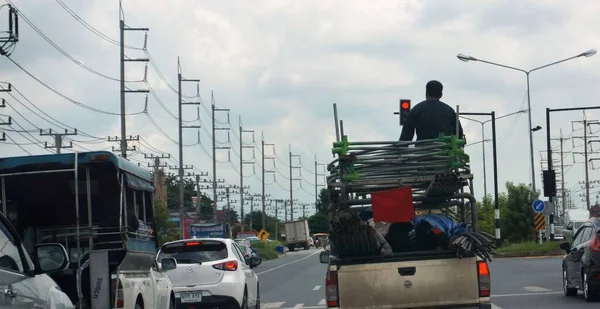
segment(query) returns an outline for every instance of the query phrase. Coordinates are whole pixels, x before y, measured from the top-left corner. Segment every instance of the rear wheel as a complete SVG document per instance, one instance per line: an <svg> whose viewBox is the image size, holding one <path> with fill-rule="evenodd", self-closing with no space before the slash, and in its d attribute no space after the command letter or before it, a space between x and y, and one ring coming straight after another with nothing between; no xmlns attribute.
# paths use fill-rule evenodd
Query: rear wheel
<svg viewBox="0 0 600 309"><path fill-rule="evenodd" d="M565 295L566 296L570 297L577 296L577 288L573 288L569 287L568 281L567 277L568 279L566 268L563 267L563 288Z"/></svg>
<svg viewBox="0 0 600 309"><path fill-rule="evenodd" d="M587 272L586 270L582 270L583 276L582 280L582 284L584 295L584 299L588 302L592 302L597 300L599 293L599 291L589 286L589 277L587 276Z"/></svg>
<svg viewBox="0 0 600 309"><path fill-rule="evenodd" d="M288 246L288 248L290 252L294 251L295 247L293 246Z"/></svg>

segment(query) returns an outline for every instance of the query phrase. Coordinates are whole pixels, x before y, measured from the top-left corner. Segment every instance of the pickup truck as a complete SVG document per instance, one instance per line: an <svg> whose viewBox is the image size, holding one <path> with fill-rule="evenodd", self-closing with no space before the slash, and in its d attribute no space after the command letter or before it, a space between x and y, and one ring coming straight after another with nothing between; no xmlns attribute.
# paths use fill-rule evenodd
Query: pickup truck
<svg viewBox="0 0 600 309"><path fill-rule="evenodd" d="M477 257L458 259L455 251L435 251L402 253L389 256L380 256L345 258L339 258L326 251L321 252L319 261L328 265L325 282L326 302L328 308L463 308L490 309L490 272L487 262Z"/></svg>

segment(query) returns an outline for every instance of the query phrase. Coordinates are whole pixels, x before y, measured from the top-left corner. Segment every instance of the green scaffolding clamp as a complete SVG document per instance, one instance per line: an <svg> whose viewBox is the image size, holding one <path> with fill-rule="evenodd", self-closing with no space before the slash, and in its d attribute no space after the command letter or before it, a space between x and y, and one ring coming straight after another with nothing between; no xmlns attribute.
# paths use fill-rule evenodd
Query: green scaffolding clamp
<svg viewBox="0 0 600 309"><path fill-rule="evenodd" d="M346 155L349 150L350 142L349 144L347 135L343 135L341 141L338 141L333 143L332 154L336 154L340 156L342 155Z"/></svg>
<svg viewBox="0 0 600 309"><path fill-rule="evenodd" d="M438 140L441 142L447 143L449 147L448 155L450 159L450 167L454 169L463 167L469 162L470 158L464 151L464 147L466 144L466 140L458 138L456 135L445 135L441 132Z"/></svg>

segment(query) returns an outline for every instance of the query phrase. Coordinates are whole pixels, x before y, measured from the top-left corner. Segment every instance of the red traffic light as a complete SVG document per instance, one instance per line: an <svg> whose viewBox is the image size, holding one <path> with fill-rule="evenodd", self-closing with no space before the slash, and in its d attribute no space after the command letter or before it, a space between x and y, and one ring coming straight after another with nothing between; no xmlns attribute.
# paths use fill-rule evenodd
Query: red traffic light
<svg viewBox="0 0 600 309"><path fill-rule="evenodd" d="M411 104L410 100L400 100L400 106L402 110L410 110Z"/></svg>

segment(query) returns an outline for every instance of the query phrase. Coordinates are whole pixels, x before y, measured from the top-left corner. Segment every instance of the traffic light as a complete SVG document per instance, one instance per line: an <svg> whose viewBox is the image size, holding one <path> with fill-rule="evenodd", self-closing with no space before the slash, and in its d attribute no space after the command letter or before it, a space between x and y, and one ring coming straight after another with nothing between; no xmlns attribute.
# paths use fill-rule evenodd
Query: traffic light
<svg viewBox="0 0 600 309"><path fill-rule="evenodd" d="M543 170L543 192L545 197L556 197L557 190L556 185L557 187L556 180L556 175L554 170Z"/></svg>
<svg viewBox="0 0 600 309"><path fill-rule="evenodd" d="M400 125L403 125L407 116L410 111L411 107L411 100L407 99L400 99Z"/></svg>

